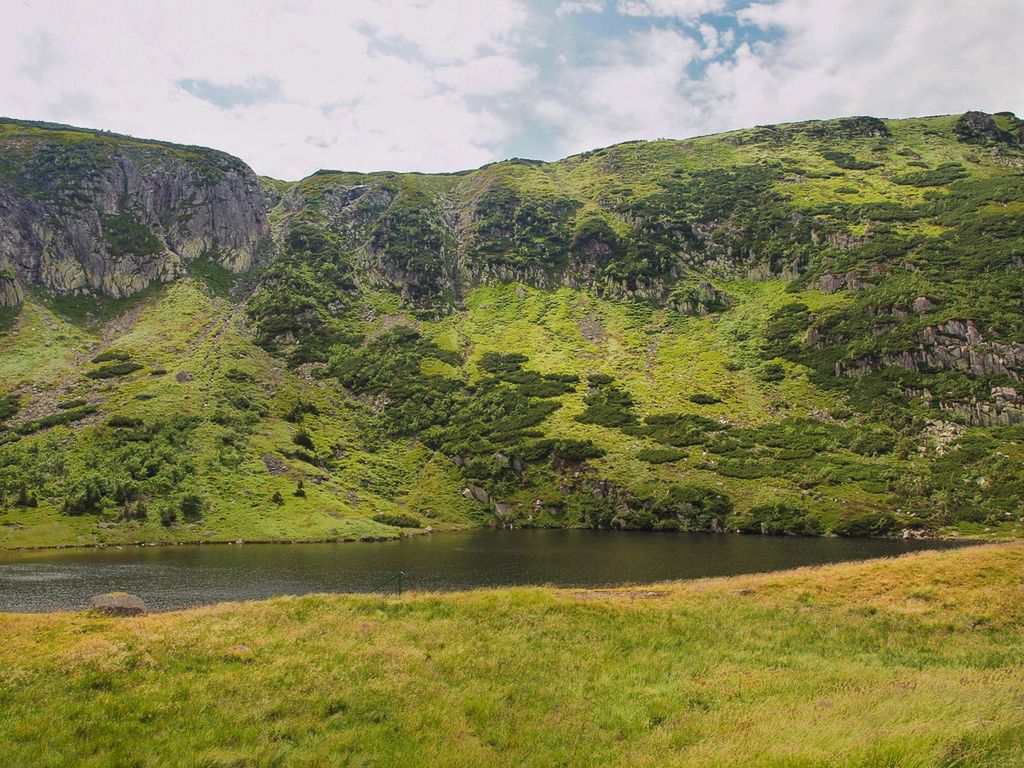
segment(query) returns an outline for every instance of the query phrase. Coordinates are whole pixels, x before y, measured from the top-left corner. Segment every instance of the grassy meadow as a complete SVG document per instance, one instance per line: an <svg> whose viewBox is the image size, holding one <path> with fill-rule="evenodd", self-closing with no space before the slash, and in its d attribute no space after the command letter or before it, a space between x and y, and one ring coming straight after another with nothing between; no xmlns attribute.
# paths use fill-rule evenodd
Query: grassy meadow
<svg viewBox="0 0 1024 768"><path fill-rule="evenodd" d="M0 764L58 766L593 766L1020 766L1024 759L1024 545L1017 542L767 574L601 590L525 588L394 596L311 595L120 619L90 614L0 615Z"/></svg>

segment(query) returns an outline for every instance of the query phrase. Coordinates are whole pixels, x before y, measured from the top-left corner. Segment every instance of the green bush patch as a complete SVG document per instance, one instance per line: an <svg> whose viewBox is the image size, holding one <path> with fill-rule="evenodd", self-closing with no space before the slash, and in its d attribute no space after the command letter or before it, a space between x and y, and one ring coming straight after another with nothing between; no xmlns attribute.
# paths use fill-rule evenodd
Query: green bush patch
<svg viewBox="0 0 1024 768"><path fill-rule="evenodd" d="M112 255L118 257L130 254L142 256L159 253L164 249L160 240L150 229L139 222L131 214L121 214L108 214L100 217L102 236Z"/></svg>
<svg viewBox="0 0 1024 768"><path fill-rule="evenodd" d="M125 362L107 363L85 374L90 378L97 379L103 379L124 376L143 368L142 364L126 361Z"/></svg>

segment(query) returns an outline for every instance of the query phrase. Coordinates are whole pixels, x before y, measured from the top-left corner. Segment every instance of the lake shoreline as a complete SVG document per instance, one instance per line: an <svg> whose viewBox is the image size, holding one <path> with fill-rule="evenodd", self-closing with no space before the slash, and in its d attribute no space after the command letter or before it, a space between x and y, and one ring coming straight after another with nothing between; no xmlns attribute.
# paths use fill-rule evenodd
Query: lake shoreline
<svg viewBox="0 0 1024 768"><path fill-rule="evenodd" d="M403 595L411 599L424 598L452 598L478 592L495 592L507 590L548 590L573 596L592 595L596 597L627 598L634 594L640 599L652 596L659 596L669 587L682 587L752 578L785 577L814 572L843 565L867 565L945 551L955 551L958 547L953 550L921 550L832 563L809 564L780 570L753 571L727 576L701 576L664 580L631 582L601 587L563 586L545 583L504 586L483 586L450 590L406 590L401 594L382 592L310 592L296 595L282 594L269 597L196 604L177 608L148 610L147 615L170 615L191 613L205 609L227 609L282 599L325 598L348 598L399 597ZM25 612L0 610L0 617L23 616L38 616L87 613L93 610L84 606L79 609L57 609ZM1020 543L1016 540L986 542L964 542L964 548L1010 546Z"/></svg>
<svg viewBox="0 0 1024 768"><path fill-rule="evenodd" d="M201 546L286 545L321 544L348 544L379 543L417 537L469 531L502 530L518 531L537 530L583 530L614 534L654 534L662 536L696 533L717 536L736 536L756 538L801 539L828 539L902 541L961 541L975 543L1011 543L1022 539L1011 537L977 537L963 534L949 535L932 534L907 536L897 535L842 536L826 533L813 536L753 534L736 531L670 531L610 529L579 526L498 528L490 526L456 527L430 530L422 529L406 529L394 535L376 535L348 538L274 539L226 539L108 543L66 544L8 547L0 544L0 558L5 553L110 549L163 548Z"/></svg>
<svg viewBox="0 0 1024 768"><path fill-rule="evenodd" d="M194 605L313 593L360 593L398 591L455 592L484 587L547 585L555 587L594 588L776 571L808 565L856 561L920 551L954 549L976 544L967 540L770 536L740 534L628 532L581 529L479 529L380 541L376 547L340 547L348 542L308 543L304 546L217 545L207 546L125 546L12 551L0 555L0 611L31 612L82 608L95 595L120 591L139 595L151 610L168 610Z"/></svg>

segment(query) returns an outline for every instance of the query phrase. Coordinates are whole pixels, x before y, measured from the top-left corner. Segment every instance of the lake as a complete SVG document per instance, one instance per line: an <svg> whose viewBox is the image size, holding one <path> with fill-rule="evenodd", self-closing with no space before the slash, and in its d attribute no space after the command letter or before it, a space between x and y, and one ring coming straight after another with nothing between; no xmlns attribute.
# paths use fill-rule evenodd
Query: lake
<svg viewBox="0 0 1024 768"><path fill-rule="evenodd" d="M767 537L731 535L604 532L587 530L486 530L417 536L395 541L368 543L199 545L37 551L0 553L0 611L82 610L92 595L118 590L140 595L152 610L168 610L203 604L319 592L348 592L395 591L399 571L405 589L435 591L530 584L581 587L611 586L676 579L731 575L885 556L963 545L948 541Z"/></svg>

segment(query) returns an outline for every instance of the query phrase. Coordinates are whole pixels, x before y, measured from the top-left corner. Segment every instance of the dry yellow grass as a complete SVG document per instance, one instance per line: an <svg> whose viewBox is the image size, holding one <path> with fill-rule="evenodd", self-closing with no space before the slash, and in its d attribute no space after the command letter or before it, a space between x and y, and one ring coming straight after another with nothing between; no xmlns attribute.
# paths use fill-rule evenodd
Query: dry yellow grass
<svg viewBox="0 0 1024 768"><path fill-rule="evenodd" d="M523 765L1012 766L1024 765L1024 543L987 546L769 574L608 590L508 589L395 597L311 596L217 606L119 621L88 614L0 615L0 765L244 765L519 766Z"/></svg>

